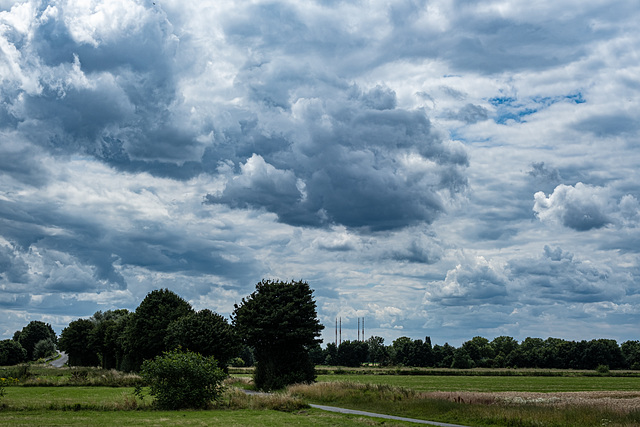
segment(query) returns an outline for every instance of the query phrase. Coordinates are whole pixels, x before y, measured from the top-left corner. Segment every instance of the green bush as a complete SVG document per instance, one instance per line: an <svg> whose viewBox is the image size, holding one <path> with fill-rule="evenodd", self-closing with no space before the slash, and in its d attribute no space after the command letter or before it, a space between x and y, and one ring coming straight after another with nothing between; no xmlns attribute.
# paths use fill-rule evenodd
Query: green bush
<svg viewBox="0 0 640 427"><path fill-rule="evenodd" d="M34 347L33 356L36 360L39 359L43 359L51 356L55 354L56 347L54 342L50 339L44 339L37 342Z"/></svg>
<svg viewBox="0 0 640 427"><path fill-rule="evenodd" d="M152 360L145 360L142 366L140 374L150 388L150 394L155 397L155 405L161 409L204 408L212 401L218 398L222 391L222 382L226 376L223 370L219 368L216 360L212 357L205 357L197 353L177 349L156 357Z"/></svg>
<svg viewBox="0 0 640 427"><path fill-rule="evenodd" d="M245 367L245 362L242 358L238 357L237 357L230 359L229 364L233 367Z"/></svg>

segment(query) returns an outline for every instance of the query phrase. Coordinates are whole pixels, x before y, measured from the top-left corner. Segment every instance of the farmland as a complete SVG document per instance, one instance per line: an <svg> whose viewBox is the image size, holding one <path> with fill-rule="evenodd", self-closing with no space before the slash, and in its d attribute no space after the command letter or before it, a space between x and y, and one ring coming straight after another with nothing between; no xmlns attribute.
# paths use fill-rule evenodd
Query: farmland
<svg viewBox="0 0 640 427"><path fill-rule="evenodd" d="M316 403L380 413L473 426L594 425L640 425L640 379L636 372L613 372L608 375L595 375L591 372L563 371L514 371L509 374L476 370L467 371L415 372L411 375L399 375L395 369L364 369L348 371L321 368L317 384L306 386L293 386L273 396L247 396L236 387L250 387L247 369L233 372L224 397L209 409L171 412L154 410L149 396L141 400L133 395L135 376L95 369L58 369L32 366L28 377L5 387L0 420L1 425L85 425L90 418L92 425L197 425L209 424L240 425L380 425L384 420L372 420L365 417L334 414L307 407L305 403ZM1 376L10 372L9 368L0 371Z"/></svg>

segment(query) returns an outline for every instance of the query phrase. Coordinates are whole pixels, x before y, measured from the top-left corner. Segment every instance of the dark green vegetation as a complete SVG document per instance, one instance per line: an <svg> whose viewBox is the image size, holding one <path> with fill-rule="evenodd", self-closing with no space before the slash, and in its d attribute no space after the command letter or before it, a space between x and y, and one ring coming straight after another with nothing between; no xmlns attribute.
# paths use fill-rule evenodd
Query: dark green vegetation
<svg viewBox="0 0 640 427"><path fill-rule="evenodd" d="M254 376L255 385L261 390L277 390L289 384L313 382L315 378L314 365L309 356L309 350L321 342L318 338L323 327L317 319L316 308L309 285L304 282L293 282L289 283L264 280L256 285L256 291L242 301L241 305L236 305L233 317L233 324L246 344L254 348L257 363Z"/></svg>
<svg viewBox="0 0 640 427"><path fill-rule="evenodd" d="M128 372L138 372L146 361L178 348L216 359L219 367L226 371L229 364L236 366L253 365L256 359L255 382L260 389L273 390L294 383L315 381L314 364L310 357L310 350L319 348L319 335L323 327L318 320L312 291L307 283L300 281L288 282L264 280L256 285L256 290L235 307L232 326L224 317L207 309L195 312L188 302L168 289L154 290L147 295L133 313L126 310L113 310L95 313L91 318L72 321L62 332L58 347L69 355L68 366L94 366ZM51 354L55 350L53 329L41 322L32 322L10 340L2 343L0 363L11 364L33 359L32 354L40 356ZM31 347L36 342L35 350Z"/></svg>
<svg viewBox="0 0 640 427"><path fill-rule="evenodd" d="M197 353L174 350L150 360L145 360L142 366L140 374L144 381L150 388L150 395L155 398L154 404L161 409L205 408L211 402L219 398L222 391L222 383L226 376L223 370L218 368L217 361L211 356L205 357Z"/></svg>
<svg viewBox="0 0 640 427"><path fill-rule="evenodd" d="M602 370L615 369L640 369L640 341L627 341L619 345L615 340L603 339L572 341L555 338L540 339L528 337L520 343L512 337L504 336L497 337L491 341L479 336L466 341L458 349L448 344L432 346L430 338L413 340L407 337L401 337L393 341L392 345L385 347L383 337L372 337L365 341L344 341L337 346L330 342L324 350L317 348L311 353L316 364L335 365L353 367L369 364L380 366L399 366L466 369L475 368L531 368L592 370L598 368Z"/></svg>
<svg viewBox="0 0 640 427"><path fill-rule="evenodd" d="M32 321L20 331L16 331L12 340L6 340L0 341L0 366L5 365L10 365L39 359L48 357L55 352L57 337L50 324L39 321Z"/></svg>

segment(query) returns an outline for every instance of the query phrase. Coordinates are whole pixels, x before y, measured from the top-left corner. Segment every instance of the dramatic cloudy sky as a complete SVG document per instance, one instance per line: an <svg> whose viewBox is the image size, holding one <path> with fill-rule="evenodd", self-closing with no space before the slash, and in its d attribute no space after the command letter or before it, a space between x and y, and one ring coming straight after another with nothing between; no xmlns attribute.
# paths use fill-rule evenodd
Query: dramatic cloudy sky
<svg viewBox="0 0 640 427"><path fill-rule="evenodd" d="M492 0L304 1L52 0L0 1L0 338L9 338L31 320L44 320L60 332L69 322L105 309L134 308L153 289L170 288L198 309L209 308L227 316L261 278L304 279L314 288L325 341L333 341L335 317L342 317L343 339L355 339L357 317L365 317L367 336L430 338L436 343L458 344L474 336L555 337L573 340L600 338L639 339L640 309L640 29L640 9L636 0Z"/></svg>

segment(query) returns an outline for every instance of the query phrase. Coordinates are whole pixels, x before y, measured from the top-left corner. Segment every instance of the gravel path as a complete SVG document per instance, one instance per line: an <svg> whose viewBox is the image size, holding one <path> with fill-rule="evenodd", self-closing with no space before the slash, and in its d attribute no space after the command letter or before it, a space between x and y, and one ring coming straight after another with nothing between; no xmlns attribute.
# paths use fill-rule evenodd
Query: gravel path
<svg viewBox="0 0 640 427"><path fill-rule="evenodd" d="M50 362L51 366L59 368L64 366L65 362L66 364L68 360L68 355L64 352L59 352L61 356L61 357L57 359Z"/></svg>
<svg viewBox="0 0 640 427"><path fill-rule="evenodd" d="M348 409L329 406L322 405L310 404L311 407L327 411L345 414L358 415L392 420L409 422L413 423L444 427L466 427L460 425L415 419L395 416Z"/></svg>
<svg viewBox="0 0 640 427"><path fill-rule="evenodd" d="M400 421L410 422L412 423L429 425L441 427L467 427L461 425L444 423L396 416L369 412L322 405L309 404L310 407L336 413L356 415ZM253 395L269 395L270 393L248 390L243 390L246 394Z"/></svg>

